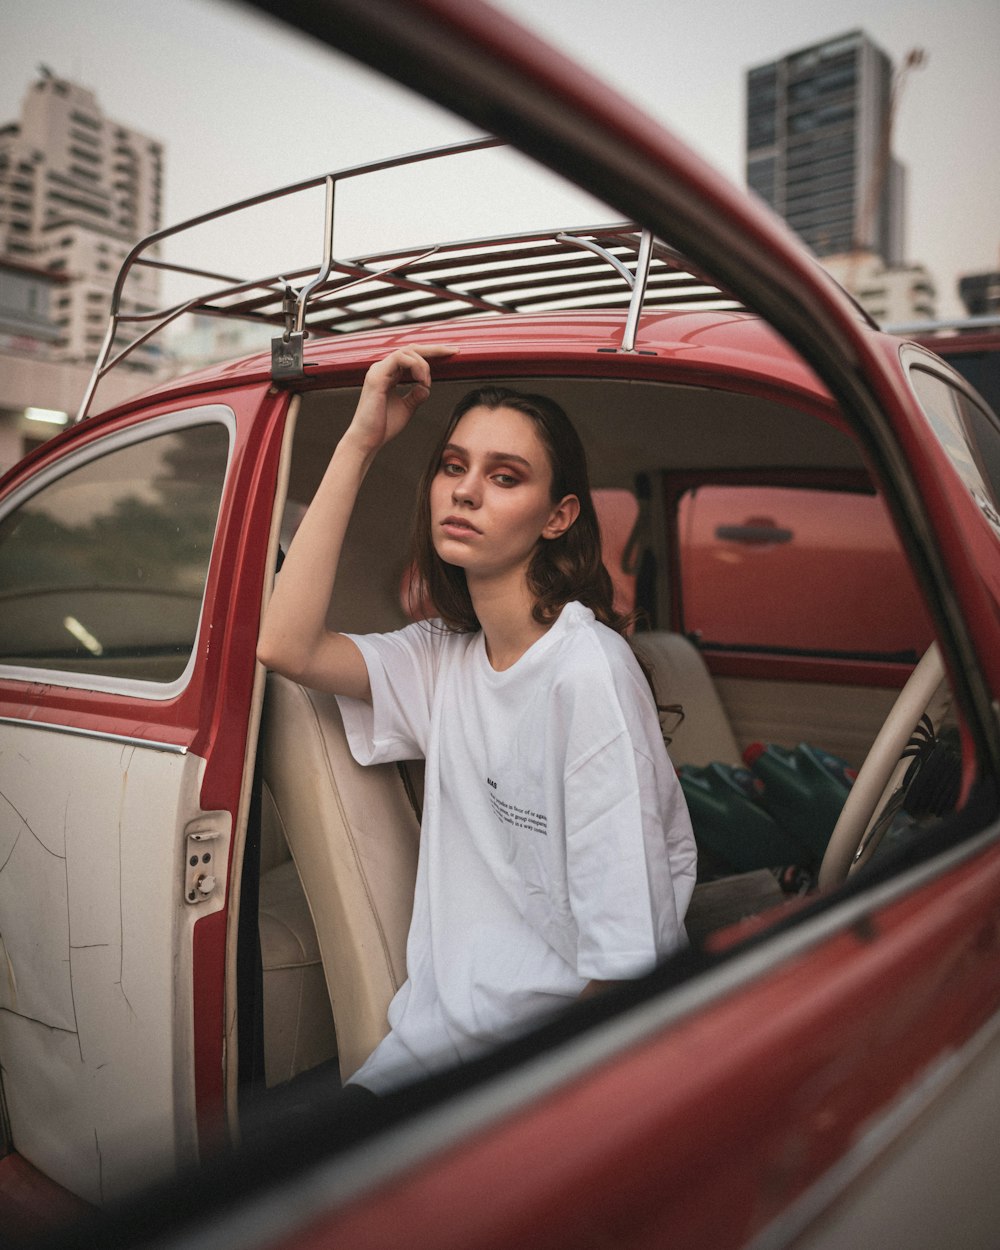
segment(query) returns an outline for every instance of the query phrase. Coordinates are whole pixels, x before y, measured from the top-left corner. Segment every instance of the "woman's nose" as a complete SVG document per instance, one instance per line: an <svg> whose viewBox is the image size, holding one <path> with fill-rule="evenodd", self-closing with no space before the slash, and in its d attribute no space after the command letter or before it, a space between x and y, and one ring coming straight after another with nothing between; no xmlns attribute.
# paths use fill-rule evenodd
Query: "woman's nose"
<svg viewBox="0 0 1000 1250"><path fill-rule="evenodd" d="M455 480L453 488L453 499L456 503L460 503L470 506L478 506L481 495L480 487L474 475L470 473L466 473Z"/></svg>

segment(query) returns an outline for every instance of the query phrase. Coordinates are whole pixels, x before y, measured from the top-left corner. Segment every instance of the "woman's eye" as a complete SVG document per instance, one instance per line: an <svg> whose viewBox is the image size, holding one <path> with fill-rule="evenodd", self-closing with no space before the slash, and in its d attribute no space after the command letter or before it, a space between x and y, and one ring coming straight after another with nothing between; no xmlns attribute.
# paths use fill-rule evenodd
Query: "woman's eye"
<svg viewBox="0 0 1000 1250"><path fill-rule="evenodd" d="M441 467L442 473L449 476L456 476L462 472L462 466L457 462L444 462Z"/></svg>
<svg viewBox="0 0 1000 1250"><path fill-rule="evenodd" d="M493 480L499 485L506 487L514 486L518 484L518 479L513 475L502 473L493 475Z"/></svg>

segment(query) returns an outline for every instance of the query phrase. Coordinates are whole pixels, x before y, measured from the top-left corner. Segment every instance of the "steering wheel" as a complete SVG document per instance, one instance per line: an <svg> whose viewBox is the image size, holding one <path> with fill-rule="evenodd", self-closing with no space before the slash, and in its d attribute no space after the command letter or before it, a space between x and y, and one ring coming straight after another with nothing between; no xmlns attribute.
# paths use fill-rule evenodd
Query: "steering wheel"
<svg viewBox="0 0 1000 1250"><path fill-rule="evenodd" d="M899 789L910 763L902 754L922 717L926 714L936 731L951 704L951 695L938 645L933 642L908 678L879 732L849 793L831 836L820 868L818 881L821 888L840 884L853 871L868 859L880 840L884 829L879 823L887 805Z"/></svg>

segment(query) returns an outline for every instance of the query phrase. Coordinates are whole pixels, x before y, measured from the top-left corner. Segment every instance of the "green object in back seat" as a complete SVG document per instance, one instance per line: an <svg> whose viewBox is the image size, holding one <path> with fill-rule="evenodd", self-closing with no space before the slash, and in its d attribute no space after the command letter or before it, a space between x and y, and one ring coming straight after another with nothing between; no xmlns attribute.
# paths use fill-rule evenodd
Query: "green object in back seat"
<svg viewBox="0 0 1000 1250"><path fill-rule="evenodd" d="M703 767L688 765L681 767L678 774L691 817L696 840L703 860L716 873L742 873L764 868L776 868L803 864L804 849L783 830L756 798L752 774L747 769L722 763L712 763Z"/></svg>

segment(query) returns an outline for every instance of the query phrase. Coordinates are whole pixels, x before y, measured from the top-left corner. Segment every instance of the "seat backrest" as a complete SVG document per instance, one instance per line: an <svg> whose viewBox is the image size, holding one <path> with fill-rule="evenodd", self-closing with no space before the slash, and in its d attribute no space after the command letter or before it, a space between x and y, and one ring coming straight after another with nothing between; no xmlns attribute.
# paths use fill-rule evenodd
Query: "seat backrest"
<svg viewBox="0 0 1000 1250"><path fill-rule="evenodd" d="M396 765L359 766L351 756L335 697L303 687L276 674L268 674L264 708L263 775L304 890L314 922L334 1017L341 1074L345 1079L361 1065L388 1030L385 1010L406 976L405 950L413 899L420 825Z"/></svg>
<svg viewBox="0 0 1000 1250"><path fill-rule="evenodd" d="M670 736L669 755L675 767L687 764L702 766L715 761L738 765L742 763L741 755L727 715L700 652L686 637L677 633L655 631L638 634L632 640L635 649L651 669L659 703L680 704L684 710L684 721Z"/></svg>

